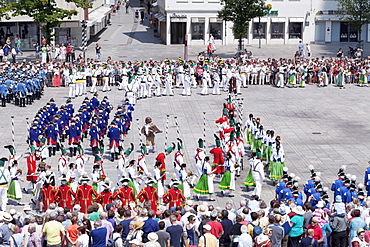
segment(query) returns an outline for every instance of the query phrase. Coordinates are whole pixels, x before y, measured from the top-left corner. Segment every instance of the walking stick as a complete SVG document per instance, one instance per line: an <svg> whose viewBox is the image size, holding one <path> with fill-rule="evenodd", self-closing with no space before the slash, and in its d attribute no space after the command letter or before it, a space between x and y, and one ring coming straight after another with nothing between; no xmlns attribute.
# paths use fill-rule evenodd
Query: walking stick
<svg viewBox="0 0 370 247"><path fill-rule="evenodd" d="M11 120L12 130L12 143L14 149L15 147L15 132L14 128L15 130L14 125L14 116L11 116Z"/></svg>
<svg viewBox="0 0 370 247"><path fill-rule="evenodd" d="M177 135L177 139L181 138L180 137L179 127L178 123L177 116L174 116L176 128Z"/></svg>
<svg viewBox="0 0 370 247"><path fill-rule="evenodd" d="M29 145L30 147L32 145L30 141L30 129L29 118L26 118L27 130L27 141L26 141Z"/></svg>
<svg viewBox="0 0 370 247"><path fill-rule="evenodd" d="M165 116L167 117L166 121L166 125L165 140L165 149L167 147L168 139L169 124L169 117L170 115Z"/></svg>

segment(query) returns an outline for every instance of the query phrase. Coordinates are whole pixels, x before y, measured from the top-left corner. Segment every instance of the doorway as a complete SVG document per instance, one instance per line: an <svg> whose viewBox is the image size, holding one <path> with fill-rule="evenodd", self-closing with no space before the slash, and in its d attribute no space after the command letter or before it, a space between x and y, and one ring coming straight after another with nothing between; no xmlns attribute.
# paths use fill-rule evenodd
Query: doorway
<svg viewBox="0 0 370 247"><path fill-rule="evenodd" d="M171 44L184 44L184 39L186 32L186 22L171 22Z"/></svg>
<svg viewBox="0 0 370 247"><path fill-rule="evenodd" d="M352 25L348 22L341 22L340 29L340 42L357 42L357 38L358 34L357 30L356 30L354 25Z"/></svg>

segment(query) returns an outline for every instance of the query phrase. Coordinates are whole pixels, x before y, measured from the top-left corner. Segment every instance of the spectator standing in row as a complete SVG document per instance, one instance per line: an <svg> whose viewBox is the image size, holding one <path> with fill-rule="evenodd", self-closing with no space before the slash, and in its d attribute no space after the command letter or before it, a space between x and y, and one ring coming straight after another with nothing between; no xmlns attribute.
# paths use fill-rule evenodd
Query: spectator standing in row
<svg viewBox="0 0 370 247"><path fill-rule="evenodd" d="M170 235L170 246L173 247L181 247L181 241L183 233L183 227L177 224L177 220L175 215L171 215L170 218L171 226L167 227L166 232L168 232Z"/></svg>
<svg viewBox="0 0 370 247"><path fill-rule="evenodd" d="M170 247L170 235L169 233L165 231L165 222L162 221L158 223L159 229L156 233L158 237L158 241L161 247Z"/></svg>
<svg viewBox="0 0 370 247"><path fill-rule="evenodd" d="M16 52L18 56L18 53L21 53L23 56L23 52L21 50L21 41L18 35L16 35L15 46L16 44Z"/></svg>
<svg viewBox="0 0 370 247"><path fill-rule="evenodd" d="M94 225L95 229L91 231L90 236L92 240L92 243L91 247L106 247L106 237L108 232L106 228L102 227L102 221L99 219L98 219L94 221Z"/></svg>
<svg viewBox="0 0 370 247"><path fill-rule="evenodd" d="M50 211L49 217L51 221L46 222L43 229L43 237L46 238L47 242L47 246L60 247L61 247L61 243L64 241L65 233L64 229L62 225L59 221L55 221L57 216L55 211Z"/></svg>
<svg viewBox="0 0 370 247"><path fill-rule="evenodd" d="M96 55L96 59L100 60L101 56L101 50L102 48L100 44L98 42L95 47Z"/></svg>
<svg viewBox="0 0 370 247"><path fill-rule="evenodd" d="M198 247L218 247L218 239L212 234L211 233L211 229L212 229L211 225L204 225L203 228L204 233L203 236L201 236L199 240L199 244Z"/></svg>

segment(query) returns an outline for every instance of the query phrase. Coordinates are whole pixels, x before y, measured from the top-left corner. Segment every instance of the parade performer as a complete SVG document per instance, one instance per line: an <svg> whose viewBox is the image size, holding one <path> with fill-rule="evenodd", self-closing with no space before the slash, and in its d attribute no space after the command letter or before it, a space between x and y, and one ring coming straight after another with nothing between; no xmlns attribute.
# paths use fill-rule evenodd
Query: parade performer
<svg viewBox="0 0 370 247"><path fill-rule="evenodd" d="M71 187L67 185L68 179L67 181L67 177L64 176L60 178L61 186L57 187L55 191L55 200L58 204L59 207L63 207L63 208L67 207L72 208L73 205L72 204L73 200L76 198L76 194L73 191Z"/></svg>
<svg viewBox="0 0 370 247"><path fill-rule="evenodd" d="M5 162L9 160L3 156L0 160L0 193L1 205L1 209L2 211L6 211L6 207L8 202L7 194L8 188L9 183L10 185L11 179L10 174L8 169L5 168Z"/></svg>
<svg viewBox="0 0 370 247"><path fill-rule="evenodd" d="M198 141L198 147L195 152L194 159L195 157L195 175L192 180L192 185L194 185L195 180L198 176L199 179L203 173L203 168L204 162L205 156L206 158L204 147L204 141L200 138Z"/></svg>
<svg viewBox="0 0 370 247"><path fill-rule="evenodd" d="M184 159L182 151L183 147L183 144L181 139L179 137L178 140L177 146L178 150L175 154L174 161L174 169L177 176L178 177L180 176L179 171L180 173L181 166L184 162Z"/></svg>
<svg viewBox="0 0 370 247"><path fill-rule="evenodd" d="M42 203L40 206L40 211L43 204L43 211L46 212L49 207L50 204L55 202L55 189L50 183L51 181L47 177L41 190L42 196Z"/></svg>
<svg viewBox="0 0 370 247"><path fill-rule="evenodd" d="M104 211L105 209L106 211L106 205L112 203L114 199L114 195L111 191L110 189L111 183L109 179L107 178L106 177L103 184L102 182L103 191L99 193L95 200L98 203L102 205Z"/></svg>
<svg viewBox="0 0 370 247"><path fill-rule="evenodd" d="M230 153L229 152L226 156L226 158L224 166L226 171L225 171L219 185L219 189L221 189L221 195L224 196L224 191L222 190L229 190L229 192L228 196L230 197L234 197L234 195L232 194L235 189L235 161Z"/></svg>
<svg viewBox="0 0 370 247"><path fill-rule="evenodd" d="M154 177L155 181L158 181L152 186L155 187L157 189L159 198L163 198L162 197L164 194L164 190L162 181L162 177L166 174L165 173L161 173L160 166L161 168L161 163L157 161L154 166Z"/></svg>
<svg viewBox="0 0 370 247"><path fill-rule="evenodd" d="M90 140L90 146L92 149L92 151L93 155L97 155L99 152L99 130L97 126L96 121L93 121L89 130Z"/></svg>
<svg viewBox="0 0 370 247"><path fill-rule="evenodd" d="M176 146L173 142L172 145L173 146L166 148L164 153L159 153L156 158L156 161L161 163L161 166L159 167L160 171L163 176L161 176L161 180L163 185L167 177L166 176L166 170L165 157L169 155L173 150Z"/></svg>
<svg viewBox="0 0 370 247"><path fill-rule="evenodd" d="M121 200L122 204L122 206L126 206L130 205L130 202L135 202L136 200L134 192L132 188L128 186L129 182L132 181L128 178L124 177L121 180L122 186L116 191L114 195L114 199L118 199Z"/></svg>
<svg viewBox="0 0 370 247"><path fill-rule="evenodd" d="M28 193L30 187L32 191L34 188L34 186L38 177L38 176L34 174L37 172L37 167L36 160L37 162L36 150L34 146L32 144L30 147L30 154L27 158L27 175L26 180L29 181L29 182L26 188L22 189L24 193Z"/></svg>
<svg viewBox="0 0 370 247"><path fill-rule="evenodd" d="M127 170L127 174L130 180L129 184L127 185L132 188L133 188L135 196L138 194L139 190L138 181L136 180L142 179L137 173L136 165L136 160L131 160L126 168Z"/></svg>
<svg viewBox="0 0 370 247"><path fill-rule="evenodd" d="M182 192L186 199L190 199L191 195L190 186L189 182L191 178L192 175L193 177L193 173L192 172L188 173L186 169L186 165L187 164L183 163L179 172L179 179L180 183L179 188Z"/></svg>
<svg viewBox="0 0 370 247"><path fill-rule="evenodd" d="M283 174L283 168L285 167L284 160L285 159L283 150L281 150L280 145L276 145L276 149L273 152L270 163L269 162L270 177L271 180L280 180Z"/></svg>
<svg viewBox="0 0 370 247"><path fill-rule="evenodd" d="M39 151L38 149L41 159L41 161L46 161L49 156L49 152L46 144L46 138L45 138L41 136L42 137L39 137L40 146L39 147Z"/></svg>
<svg viewBox="0 0 370 247"><path fill-rule="evenodd" d="M57 130L53 121L50 121L48 126L45 131L45 135L46 135L49 152L49 157L51 157L51 155L55 155L56 151L56 146L58 139L59 136Z"/></svg>
<svg viewBox="0 0 370 247"><path fill-rule="evenodd" d="M138 158L138 163L137 161L138 169L138 173L144 176L148 177L150 175L146 164L146 160L145 157L147 153L146 146L144 145L142 145L140 150L141 152Z"/></svg>
<svg viewBox="0 0 370 247"><path fill-rule="evenodd" d="M261 196L262 188L262 182L264 182L266 181L264 171L264 166L261 160L261 155L259 152L259 155L253 160L252 167L252 176L255 183L255 188L253 192L253 195L257 195L260 199Z"/></svg>
<svg viewBox="0 0 370 247"><path fill-rule="evenodd" d="M85 214L87 213L87 210L88 206L92 205L93 196L97 197L96 196L98 195L91 185L88 185L87 182L91 180L90 179L87 175L88 174L83 174L83 175L80 179L80 183L81 181L82 185L78 186L76 193L75 204L79 204L81 206L81 210L80 211Z"/></svg>
<svg viewBox="0 0 370 247"><path fill-rule="evenodd" d="M69 158L67 156L67 152L65 148L63 146L60 150L61 152L61 156L58 160L58 168L59 174L61 177L63 173L64 175L66 171L68 167L67 168L67 163L69 160Z"/></svg>
<svg viewBox="0 0 370 247"><path fill-rule="evenodd" d="M217 166L214 173L217 174L223 174L225 171L225 167L223 166L224 162L223 152L221 148L220 149L221 144L220 139L218 136L214 135L215 139L216 147L210 150L210 153L213 154L214 157L213 164L217 165Z"/></svg>
<svg viewBox="0 0 370 247"><path fill-rule="evenodd" d="M130 145L130 148L127 148L123 154L119 156L117 167L117 172L118 178L117 183L118 187L120 186L120 182L121 178L127 176L126 167L128 162L128 158L130 154L131 154L134 149L134 146L132 142Z"/></svg>
<svg viewBox="0 0 370 247"><path fill-rule="evenodd" d="M151 178L148 178L147 183L146 181L147 187L143 188L138 195L138 198L145 206L147 202L150 202L150 208L155 212L157 212L157 206L159 198L158 194L157 189L153 187L153 185L155 182L156 181Z"/></svg>
<svg viewBox="0 0 370 247"><path fill-rule="evenodd" d="M20 169L18 169L18 161L16 160L14 160L12 165L10 169L9 169L11 180L8 190L7 195L7 197L11 199L16 200L18 205L25 205L20 202L22 199L22 193L19 181L19 179L22 183L23 181L20 177L22 174L22 170Z"/></svg>
<svg viewBox="0 0 370 247"><path fill-rule="evenodd" d="M169 209L174 208L182 205L185 201L186 203L186 199L182 193L181 190L178 189L179 183L178 181L174 181L170 186L171 187L163 196L163 202L169 205Z"/></svg>
<svg viewBox="0 0 370 247"><path fill-rule="evenodd" d="M214 172L211 166L210 161L210 157L206 156L202 165L202 174L198 182L194 188L193 191L198 194L208 194L209 196L209 201L216 201L213 197L214 191L213 176L214 176L213 172ZM199 196L196 196L196 200L199 200Z"/></svg>
<svg viewBox="0 0 370 247"><path fill-rule="evenodd" d="M81 128L76 125L76 121L72 119L71 124L68 128L67 132L69 137L70 153L70 155L71 157L76 156L77 151L77 147L81 137Z"/></svg>
<svg viewBox="0 0 370 247"><path fill-rule="evenodd" d="M81 143L79 143L77 148L78 154L76 157L76 164L77 176L80 177L85 173L85 164L89 161L90 157L87 157L83 154L85 154L85 151Z"/></svg>
<svg viewBox="0 0 370 247"><path fill-rule="evenodd" d="M112 121L110 128L109 128L107 136L110 140L111 158L112 163L115 159L119 159L118 158L120 143L120 133L119 129L118 129L115 121Z"/></svg>
<svg viewBox="0 0 370 247"><path fill-rule="evenodd" d="M157 133L161 133L164 131L159 130L157 126L152 123L152 118L148 117L146 117L145 120L145 125L142 127L141 132L141 133L145 135L146 139L147 152L148 150L148 153L150 149L150 145L152 145L152 151L154 154L155 150L155 136Z"/></svg>
<svg viewBox="0 0 370 247"><path fill-rule="evenodd" d="M257 159L257 155L256 153L252 153L252 157L249 161L249 165L250 167L249 172L246 179L245 178L244 184L246 187L247 191L249 191L249 187L254 187L256 184L254 180L252 175L253 165L256 159Z"/></svg>

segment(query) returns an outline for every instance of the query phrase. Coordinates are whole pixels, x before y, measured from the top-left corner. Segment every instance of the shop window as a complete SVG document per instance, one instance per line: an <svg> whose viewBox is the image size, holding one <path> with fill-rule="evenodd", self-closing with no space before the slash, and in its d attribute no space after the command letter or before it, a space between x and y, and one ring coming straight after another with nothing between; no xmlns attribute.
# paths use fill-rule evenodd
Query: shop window
<svg viewBox="0 0 370 247"><path fill-rule="evenodd" d="M210 23L210 32L213 36L215 40L221 40L222 38L222 23Z"/></svg>
<svg viewBox="0 0 370 247"><path fill-rule="evenodd" d="M284 39L284 24L286 23L271 23L271 39Z"/></svg>
<svg viewBox="0 0 370 247"><path fill-rule="evenodd" d="M192 33L191 31L192 36L192 40L204 40L204 23L192 23Z"/></svg>
<svg viewBox="0 0 370 247"><path fill-rule="evenodd" d="M253 39L257 39L261 38L262 39L266 39L266 35L267 23L263 22L259 23L260 22L257 22L253 23Z"/></svg>
<svg viewBox="0 0 370 247"><path fill-rule="evenodd" d="M290 22L289 25L289 39L302 39L302 23L298 22Z"/></svg>

